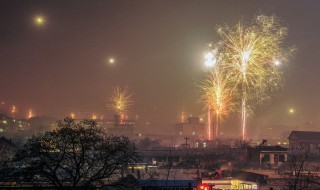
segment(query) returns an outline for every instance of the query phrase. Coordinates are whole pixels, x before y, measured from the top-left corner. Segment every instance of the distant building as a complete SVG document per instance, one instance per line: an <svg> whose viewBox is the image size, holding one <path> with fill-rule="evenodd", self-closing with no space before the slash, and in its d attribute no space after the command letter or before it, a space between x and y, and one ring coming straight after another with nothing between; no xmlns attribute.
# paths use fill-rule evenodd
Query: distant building
<svg viewBox="0 0 320 190"><path fill-rule="evenodd" d="M122 135L129 137L133 137L134 136L135 122L134 120L130 120L124 117L123 115L116 114L115 113L114 118L115 119L107 121L104 125L108 126L107 127L108 134L117 136Z"/></svg>
<svg viewBox="0 0 320 190"><path fill-rule="evenodd" d="M303 148L309 152L310 154L317 155L317 156L320 155L320 132L308 131L292 131L289 137L288 136L289 142L289 146L294 149L299 150L297 149Z"/></svg>
<svg viewBox="0 0 320 190"><path fill-rule="evenodd" d="M204 137L205 133L206 133L205 128L205 124L201 122L199 117L189 117L187 120L187 122L177 123L175 126L175 133L176 135L193 137L200 138Z"/></svg>
<svg viewBox="0 0 320 190"><path fill-rule="evenodd" d="M258 167L262 166L271 168L272 167L277 167L281 165L283 163L287 161L288 153L288 149L280 146L266 146L262 143L261 145L253 147L248 147L247 150L247 156L246 160L249 165L254 167Z"/></svg>
<svg viewBox="0 0 320 190"><path fill-rule="evenodd" d="M43 116L35 116L37 117L32 117L28 119L29 127L30 125L30 130L34 131L34 133L45 132L54 130L57 126L56 121L57 123L57 119Z"/></svg>
<svg viewBox="0 0 320 190"><path fill-rule="evenodd" d="M29 124L27 120L23 119L18 119L10 117L6 115L0 114L0 134L2 134L4 136L9 137L14 136L17 132L21 130L25 130L29 129L30 124Z"/></svg>

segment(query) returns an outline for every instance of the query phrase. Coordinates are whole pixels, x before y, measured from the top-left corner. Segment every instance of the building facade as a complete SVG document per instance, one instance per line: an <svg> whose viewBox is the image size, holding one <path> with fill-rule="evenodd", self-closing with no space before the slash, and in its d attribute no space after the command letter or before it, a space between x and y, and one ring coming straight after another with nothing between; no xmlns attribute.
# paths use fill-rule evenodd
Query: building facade
<svg viewBox="0 0 320 190"><path fill-rule="evenodd" d="M290 149L293 150L300 150L307 151L307 153L318 156L320 155L320 132L310 131L292 131L289 137L288 137Z"/></svg>

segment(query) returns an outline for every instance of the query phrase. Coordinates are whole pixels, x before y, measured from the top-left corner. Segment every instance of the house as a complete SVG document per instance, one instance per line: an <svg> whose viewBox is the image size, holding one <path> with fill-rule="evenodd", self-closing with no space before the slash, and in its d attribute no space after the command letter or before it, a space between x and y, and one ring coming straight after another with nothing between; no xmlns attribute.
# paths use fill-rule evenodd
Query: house
<svg viewBox="0 0 320 190"><path fill-rule="evenodd" d="M315 155L320 155L320 132L310 131L292 131L289 137L288 138L289 142L289 146L290 146L292 150L297 150L303 148L308 151L308 153Z"/></svg>
<svg viewBox="0 0 320 190"><path fill-rule="evenodd" d="M280 146L270 146L261 145L253 147L248 147L247 150L247 156L246 160L248 164L252 167L258 167L263 166L271 168L272 167L277 167L281 165L282 163L287 161L287 153L288 149Z"/></svg>

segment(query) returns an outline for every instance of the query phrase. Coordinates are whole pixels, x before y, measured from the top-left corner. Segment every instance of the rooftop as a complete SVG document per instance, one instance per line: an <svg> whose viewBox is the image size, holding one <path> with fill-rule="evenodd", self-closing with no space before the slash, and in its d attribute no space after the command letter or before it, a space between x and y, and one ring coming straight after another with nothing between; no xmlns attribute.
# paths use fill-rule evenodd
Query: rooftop
<svg viewBox="0 0 320 190"><path fill-rule="evenodd" d="M297 140L307 142L320 142L320 132L314 131L292 131L289 137L287 138L290 140Z"/></svg>

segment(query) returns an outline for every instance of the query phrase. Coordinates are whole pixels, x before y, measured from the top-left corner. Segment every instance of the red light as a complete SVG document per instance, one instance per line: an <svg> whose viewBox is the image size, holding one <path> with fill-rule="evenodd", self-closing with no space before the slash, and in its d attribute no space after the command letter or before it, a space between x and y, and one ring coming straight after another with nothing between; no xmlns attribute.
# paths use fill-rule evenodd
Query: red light
<svg viewBox="0 0 320 190"><path fill-rule="evenodd" d="M204 184L201 184L199 187L200 190L209 190L209 186Z"/></svg>

